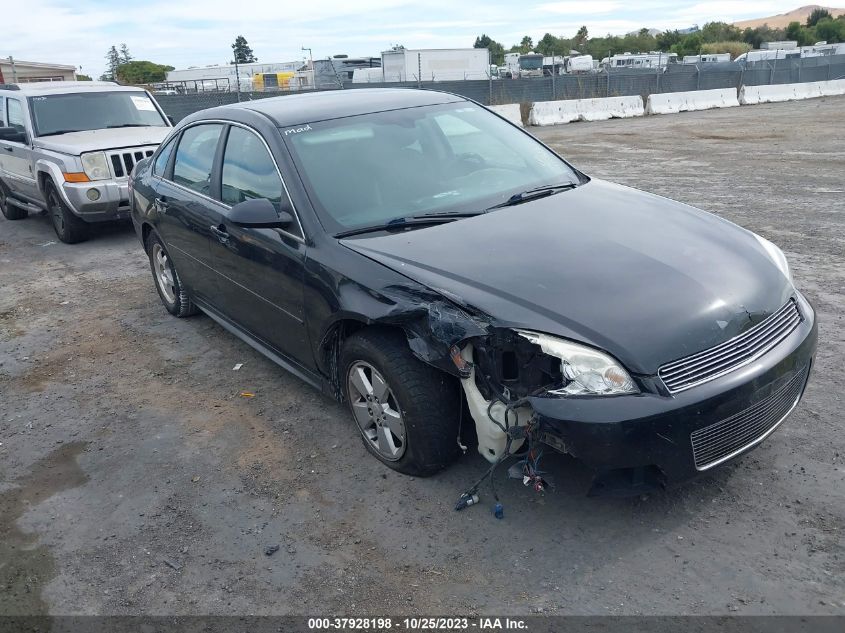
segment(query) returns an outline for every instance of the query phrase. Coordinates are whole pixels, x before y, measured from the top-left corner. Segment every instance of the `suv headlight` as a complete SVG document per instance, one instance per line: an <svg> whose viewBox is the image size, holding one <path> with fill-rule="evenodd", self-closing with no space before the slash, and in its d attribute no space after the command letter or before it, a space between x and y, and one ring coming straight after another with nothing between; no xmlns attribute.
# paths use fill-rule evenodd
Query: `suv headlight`
<svg viewBox="0 0 845 633"><path fill-rule="evenodd" d="M548 391L549 394L565 396L596 395L613 395L639 393L639 390L626 370L610 356L595 349L545 334L522 330L515 330L518 334L539 347L547 355L560 359L562 376L569 382L562 388Z"/></svg>
<svg viewBox="0 0 845 633"><path fill-rule="evenodd" d="M764 249L773 262L792 284L793 280L787 258L780 248L770 241L755 233L752 233Z"/></svg>
<svg viewBox="0 0 845 633"><path fill-rule="evenodd" d="M81 160L84 172L91 181L106 180L111 178L109 167L105 154L101 152L86 153L81 155Z"/></svg>

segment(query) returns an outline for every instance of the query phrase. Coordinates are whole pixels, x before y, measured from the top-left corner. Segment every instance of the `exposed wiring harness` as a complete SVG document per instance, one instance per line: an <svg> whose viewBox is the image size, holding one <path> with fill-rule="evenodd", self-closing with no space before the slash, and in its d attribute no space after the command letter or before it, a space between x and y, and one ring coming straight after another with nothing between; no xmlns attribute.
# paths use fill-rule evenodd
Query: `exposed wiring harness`
<svg viewBox="0 0 845 633"><path fill-rule="evenodd" d="M542 448L535 450L536 439L534 429L536 425L533 420L525 427L520 426L518 409L527 403L529 398L544 392L549 387L541 387L527 396L512 400L508 399L491 384L487 376L481 374L486 386L494 395L487 407L487 417L506 434L506 445L502 454L469 489L458 498L455 507L458 511L479 502L478 491L485 481L489 478L491 490L496 503L494 509L495 516L501 519L503 515L503 509L496 490L494 474L497 468L508 459L515 456L511 451L513 441L527 438L528 450L524 459L513 466L519 466L523 476L523 480L526 485L532 484L535 491L539 492L552 485L542 477L539 468L539 461L543 453ZM504 425L492 415L492 407L498 403L504 404ZM512 412L516 421L511 425Z"/></svg>

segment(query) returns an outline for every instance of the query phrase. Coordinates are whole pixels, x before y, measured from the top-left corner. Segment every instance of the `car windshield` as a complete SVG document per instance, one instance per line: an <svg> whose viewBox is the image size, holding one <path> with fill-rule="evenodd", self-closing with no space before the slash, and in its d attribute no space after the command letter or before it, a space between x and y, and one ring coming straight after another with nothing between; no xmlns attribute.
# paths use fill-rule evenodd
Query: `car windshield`
<svg viewBox="0 0 845 633"><path fill-rule="evenodd" d="M465 102L366 114L304 125L280 130L309 189L310 197L326 230L332 233L363 227L383 225L391 220L411 216L450 213L480 213L518 193L549 184L580 183L578 174L560 158L531 137L480 106Z"/></svg>
<svg viewBox="0 0 845 633"><path fill-rule="evenodd" d="M150 126L165 127L167 123L150 98L145 92L106 91L36 96L30 98L36 136L109 128Z"/></svg>

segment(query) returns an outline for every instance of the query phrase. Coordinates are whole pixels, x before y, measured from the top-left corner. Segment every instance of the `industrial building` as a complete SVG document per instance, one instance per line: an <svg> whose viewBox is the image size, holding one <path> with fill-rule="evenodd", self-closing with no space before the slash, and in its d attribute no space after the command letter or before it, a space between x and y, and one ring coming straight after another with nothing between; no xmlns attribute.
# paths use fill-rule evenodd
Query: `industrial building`
<svg viewBox="0 0 845 633"><path fill-rule="evenodd" d="M0 83L20 83L50 81L73 81L77 80L76 66L70 65L23 61L10 57L0 58Z"/></svg>

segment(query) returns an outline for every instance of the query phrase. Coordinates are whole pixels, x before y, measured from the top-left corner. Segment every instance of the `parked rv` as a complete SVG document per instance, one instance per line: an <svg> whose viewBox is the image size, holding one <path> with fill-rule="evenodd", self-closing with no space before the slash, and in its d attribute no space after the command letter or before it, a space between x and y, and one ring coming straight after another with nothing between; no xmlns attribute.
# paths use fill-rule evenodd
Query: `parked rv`
<svg viewBox="0 0 845 633"><path fill-rule="evenodd" d="M731 61L731 57L730 53L716 53L714 54L710 54L688 55L683 57L682 64L699 64L712 63L729 62Z"/></svg>
<svg viewBox="0 0 845 633"><path fill-rule="evenodd" d="M615 55L602 59L600 66L606 70L665 68L668 64L677 62L677 54L654 51L649 53L639 53L633 54L629 52Z"/></svg>

